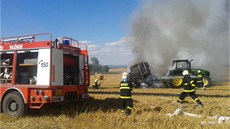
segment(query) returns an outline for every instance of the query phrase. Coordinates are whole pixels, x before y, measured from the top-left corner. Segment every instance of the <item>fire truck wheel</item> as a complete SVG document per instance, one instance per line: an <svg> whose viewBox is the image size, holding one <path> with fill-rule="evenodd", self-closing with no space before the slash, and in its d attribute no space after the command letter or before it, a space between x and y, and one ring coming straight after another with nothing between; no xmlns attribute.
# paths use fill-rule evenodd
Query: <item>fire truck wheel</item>
<svg viewBox="0 0 230 129"><path fill-rule="evenodd" d="M3 101L2 110L3 108L3 113L7 114L8 115L18 117L23 115L24 114L25 106L23 99L19 92L14 92L16 91L12 92L6 95Z"/></svg>

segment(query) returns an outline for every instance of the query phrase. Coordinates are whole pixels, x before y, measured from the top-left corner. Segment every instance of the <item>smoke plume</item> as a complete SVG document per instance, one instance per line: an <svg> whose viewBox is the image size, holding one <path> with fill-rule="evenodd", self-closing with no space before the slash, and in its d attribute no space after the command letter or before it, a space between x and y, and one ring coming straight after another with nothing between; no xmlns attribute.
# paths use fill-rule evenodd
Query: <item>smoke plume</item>
<svg viewBox="0 0 230 129"><path fill-rule="evenodd" d="M149 62L153 74L157 75L161 75L169 69L173 59L183 59L194 60L192 63L192 67L205 69L211 72L211 77L217 79L221 79L220 75L224 67L228 70L229 66L229 38L228 40L229 32L229 0L156 0L145 0L139 8L135 10L132 16L132 29L131 33L133 40L132 47L133 45L133 52L135 55L135 61L132 63L137 63L141 61L145 61Z"/></svg>

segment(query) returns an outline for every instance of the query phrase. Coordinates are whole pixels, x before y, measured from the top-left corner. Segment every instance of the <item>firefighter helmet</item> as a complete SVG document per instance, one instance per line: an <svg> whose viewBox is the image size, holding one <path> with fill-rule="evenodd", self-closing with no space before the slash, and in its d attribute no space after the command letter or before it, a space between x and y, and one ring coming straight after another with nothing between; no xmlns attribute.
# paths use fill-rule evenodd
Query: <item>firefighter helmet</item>
<svg viewBox="0 0 230 129"><path fill-rule="evenodd" d="M199 70L196 72L201 73L201 71Z"/></svg>
<svg viewBox="0 0 230 129"><path fill-rule="evenodd" d="M122 79L126 79L128 77L128 73L126 72L125 71L122 75Z"/></svg>
<svg viewBox="0 0 230 129"><path fill-rule="evenodd" d="M184 70L182 73L182 75L188 75L189 73L189 71L188 70Z"/></svg>

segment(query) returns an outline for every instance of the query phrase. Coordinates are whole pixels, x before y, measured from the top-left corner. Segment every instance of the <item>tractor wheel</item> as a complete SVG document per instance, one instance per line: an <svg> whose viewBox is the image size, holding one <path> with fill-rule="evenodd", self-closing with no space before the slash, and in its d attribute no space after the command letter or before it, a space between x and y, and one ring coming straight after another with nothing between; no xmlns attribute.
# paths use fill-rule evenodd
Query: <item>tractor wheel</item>
<svg viewBox="0 0 230 129"><path fill-rule="evenodd" d="M183 80L182 78L174 78L176 79L172 79L171 82L171 86L174 87L181 87Z"/></svg>
<svg viewBox="0 0 230 129"><path fill-rule="evenodd" d="M16 91L12 92L6 95L3 101L2 110L3 108L3 113L7 114L8 115L18 117L23 115L25 110L25 105L22 97L19 92L14 92Z"/></svg>
<svg viewBox="0 0 230 129"><path fill-rule="evenodd" d="M204 86L206 87L211 85L211 79L208 77L203 77L204 79Z"/></svg>

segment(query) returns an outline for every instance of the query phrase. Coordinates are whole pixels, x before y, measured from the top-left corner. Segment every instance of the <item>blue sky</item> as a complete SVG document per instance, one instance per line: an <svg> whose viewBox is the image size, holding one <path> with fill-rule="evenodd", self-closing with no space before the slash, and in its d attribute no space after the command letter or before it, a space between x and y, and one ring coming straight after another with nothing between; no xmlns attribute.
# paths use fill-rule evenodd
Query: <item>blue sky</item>
<svg viewBox="0 0 230 129"><path fill-rule="evenodd" d="M2 0L1 6L2 10L2 36L8 36L25 34L32 33L46 32L50 32L58 36L63 36L63 34L69 35L77 38L81 40L85 40L85 39L94 41L103 39L112 40L116 40L122 36L126 35L126 25L132 12L137 6L139 2L136 0Z"/></svg>
<svg viewBox="0 0 230 129"><path fill-rule="evenodd" d="M91 56L96 56L102 64L127 64L129 61L123 61L115 60L111 61L108 59L114 59L114 57L109 57L104 58L102 54L107 55L107 54L103 52L97 52L97 49L101 49L98 51L103 51L107 50L106 46L113 44L113 45L128 36L129 30L128 31L130 17L133 11L139 6L140 2L139 0L1 0L1 37L14 36L29 34L33 34L47 32L51 32L54 38L59 37L65 36L69 36L83 42L87 42L91 47Z"/></svg>

